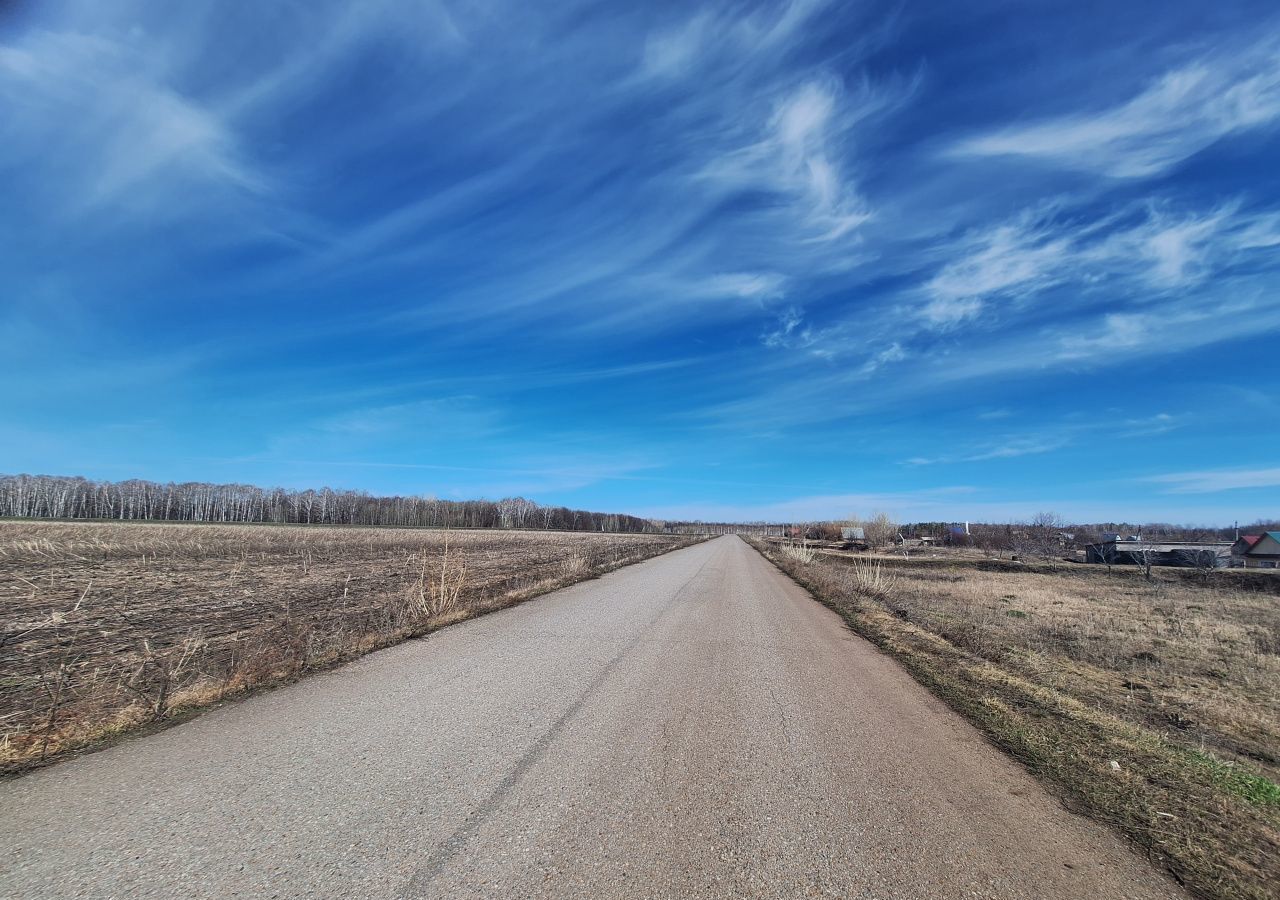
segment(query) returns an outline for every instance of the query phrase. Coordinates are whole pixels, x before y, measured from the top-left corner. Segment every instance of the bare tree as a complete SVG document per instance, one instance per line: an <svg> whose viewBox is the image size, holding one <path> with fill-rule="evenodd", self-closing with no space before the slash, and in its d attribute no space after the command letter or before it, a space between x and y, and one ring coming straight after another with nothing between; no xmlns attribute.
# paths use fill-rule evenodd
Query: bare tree
<svg viewBox="0 0 1280 900"><path fill-rule="evenodd" d="M1145 580L1149 582L1153 581L1152 568L1156 558L1156 552L1146 538L1141 533L1133 554L1142 567Z"/></svg>
<svg viewBox="0 0 1280 900"><path fill-rule="evenodd" d="M860 518L855 515L850 518L850 523L855 526L862 527L864 531L864 538L868 545L873 548L883 547L891 542L898 533L899 527L885 511L874 511L869 518Z"/></svg>
<svg viewBox="0 0 1280 900"><path fill-rule="evenodd" d="M653 524L640 517L542 506L523 497L500 500L444 501L431 497L374 497L362 492L336 490L327 486L317 490L293 491L239 484L177 483L160 484L141 480L96 483L80 477L0 475L0 516L19 518L96 518L212 522L268 522L275 523L377 525L422 527L515 528L540 527L570 530L645 532L656 530Z"/></svg>
<svg viewBox="0 0 1280 900"><path fill-rule="evenodd" d="M1064 521L1053 512L1043 511L1033 516L1031 520L1014 533L1014 548L1020 555L1048 560L1056 557L1061 549L1060 535L1064 526Z"/></svg>

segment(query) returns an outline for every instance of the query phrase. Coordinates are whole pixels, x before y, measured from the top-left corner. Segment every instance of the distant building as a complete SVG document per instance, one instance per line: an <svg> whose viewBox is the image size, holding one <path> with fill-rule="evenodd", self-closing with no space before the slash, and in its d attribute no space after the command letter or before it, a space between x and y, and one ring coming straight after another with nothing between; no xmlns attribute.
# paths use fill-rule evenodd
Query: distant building
<svg viewBox="0 0 1280 900"><path fill-rule="evenodd" d="M861 541L865 540L865 531L864 527L841 527L841 538L845 541Z"/></svg>
<svg viewBox="0 0 1280 900"><path fill-rule="evenodd" d="M1271 531L1255 536L1243 536L1232 548L1233 555L1241 543L1247 542L1247 538L1254 537L1253 541L1247 544L1244 554L1238 554L1243 557L1244 567L1249 568L1256 568L1273 569L1280 568L1280 531Z"/></svg>
<svg viewBox="0 0 1280 900"><path fill-rule="evenodd" d="M1261 534L1254 534L1250 535L1240 535L1232 545L1231 550L1231 555L1233 559L1233 564L1243 565L1243 558L1248 552L1261 538Z"/></svg>
<svg viewBox="0 0 1280 900"><path fill-rule="evenodd" d="M1172 541L1144 540L1139 536L1123 537L1117 534L1107 534L1102 542L1086 546L1086 561L1090 563L1146 565L1184 567L1225 567L1230 563L1233 546L1232 542L1205 541Z"/></svg>

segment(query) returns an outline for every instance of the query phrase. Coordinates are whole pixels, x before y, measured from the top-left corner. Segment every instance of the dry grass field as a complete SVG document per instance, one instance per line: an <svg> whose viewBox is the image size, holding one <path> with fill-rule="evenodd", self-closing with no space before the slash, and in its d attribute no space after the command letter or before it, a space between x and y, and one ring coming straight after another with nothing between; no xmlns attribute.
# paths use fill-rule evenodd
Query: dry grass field
<svg viewBox="0 0 1280 900"><path fill-rule="evenodd" d="M12 770L103 739L128 728L167 719L261 685L276 683L374 649L693 542L688 537L558 532L467 531L281 526L0 522L0 768Z"/></svg>
<svg viewBox="0 0 1280 900"><path fill-rule="evenodd" d="M1280 578L1242 575L1209 581L1162 572L1149 584L1132 568L1080 568L1023 571L889 564L886 570L896 580L886 604L891 611L979 655L1013 666L1080 700L1159 731L1170 730L1187 743L1280 781ZM1251 591L1239 587L1244 578L1255 582Z"/></svg>
<svg viewBox="0 0 1280 900"><path fill-rule="evenodd" d="M1150 582L1136 568L1054 564L1025 565L992 560L880 558L827 554L757 544L776 563L844 616L852 627L901 660L914 674L986 732L989 737L1050 783L1070 806L1118 827L1198 894L1213 897L1270 897L1280 882L1280 579L1269 573L1156 569Z"/></svg>

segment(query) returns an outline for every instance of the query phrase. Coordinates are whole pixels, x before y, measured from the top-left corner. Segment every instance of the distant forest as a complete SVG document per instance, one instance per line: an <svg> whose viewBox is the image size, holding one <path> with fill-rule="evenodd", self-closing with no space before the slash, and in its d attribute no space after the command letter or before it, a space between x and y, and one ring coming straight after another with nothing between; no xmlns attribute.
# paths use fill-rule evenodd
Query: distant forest
<svg viewBox="0 0 1280 900"><path fill-rule="evenodd" d="M539 504L521 497L498 500L444 500L428 497L372 496L364 492L328 489L291 490L239 484L181 483L157 483L143 480L95 481L80 477L25 475L0 476L0 517L19 518L139 520L221 523L255 523L529 529L640 533L685 529L625 514L593 512Z"/></svg>

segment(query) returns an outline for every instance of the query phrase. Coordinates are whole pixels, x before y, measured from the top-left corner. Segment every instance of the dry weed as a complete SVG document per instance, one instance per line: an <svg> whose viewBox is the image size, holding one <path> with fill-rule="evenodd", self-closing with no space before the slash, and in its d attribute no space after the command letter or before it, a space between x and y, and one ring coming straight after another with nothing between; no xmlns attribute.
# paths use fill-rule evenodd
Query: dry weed
<svg viewBox="0 0 1280 900"><path fill-rule="evenodd" d="M793 561L804 564L812 563L815 559L817 555L816 550L810 547L806 541L799 544L787 543L780 546L779 549L782 554Z"/></svg>

